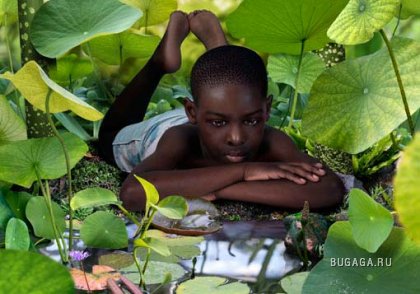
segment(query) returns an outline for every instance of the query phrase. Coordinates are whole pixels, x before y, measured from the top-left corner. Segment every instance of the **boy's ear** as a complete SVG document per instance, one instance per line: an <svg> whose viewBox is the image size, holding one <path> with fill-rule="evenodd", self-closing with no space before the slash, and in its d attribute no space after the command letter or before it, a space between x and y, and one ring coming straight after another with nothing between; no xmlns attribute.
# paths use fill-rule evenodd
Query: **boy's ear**
<svg viewBox="0 0 420 294"><path fill-rule="evenodd" d="M266 120L267 122L270 116L271 109L273 97L273 95L269 95L268 97L267 95L266 102L266 111L267 109L266 116Z"/></svg>
<svg viewBox="0 0 420 294"><path fill-rule="evenodd" d="M195 103L188 98L186 96L183 101L184 106L185 110L186 113L190 123L192 124L196 124L197 122L196 113L197 115L197 107Z"/></svg>

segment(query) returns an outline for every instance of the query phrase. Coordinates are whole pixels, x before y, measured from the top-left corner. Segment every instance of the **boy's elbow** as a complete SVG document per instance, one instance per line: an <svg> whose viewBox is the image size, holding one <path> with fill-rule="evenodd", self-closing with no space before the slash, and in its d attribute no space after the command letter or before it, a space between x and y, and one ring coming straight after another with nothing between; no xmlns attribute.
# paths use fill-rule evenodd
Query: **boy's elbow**
<svg viewBox="0 0 420 294"><path fill-rule="evenodd" d="M344 185L340 178L337 175L333 174L329 180L328 183L328 187L326 195L328 196L327 206L331 208L337 207L341 205L342 204L344 200L345 190Z"/></svg>
<svg viewBox="0 0 420 294"><path fill-rule="evenodd" d="M141 188L130 185L123 184L123 185L120 191L119 197L122 202L123 205L127 210L140 212L144 210L145 206L145 196Z"/></svg>

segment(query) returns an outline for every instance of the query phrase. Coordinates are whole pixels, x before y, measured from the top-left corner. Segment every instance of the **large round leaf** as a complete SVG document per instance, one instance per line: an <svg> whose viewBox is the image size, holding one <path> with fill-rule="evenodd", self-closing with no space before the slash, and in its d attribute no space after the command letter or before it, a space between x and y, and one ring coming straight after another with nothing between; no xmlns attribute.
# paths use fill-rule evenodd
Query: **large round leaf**
<svg viewBox="0 0 420 294"><path fill-rule="evenodd" d="M303 288L303 293L391 293L419 293L418 273L420 272L420 248L408 239L401 228L394 228L389 237L376 253L372 254L358 247L352 236L352 229L349 222L337 222L330 228L325 245L324 258L313 269L308 276Z"/></svg>
<svg viewBox="0 0 420 294"><path fill-rule="evenodd" d="M139 22L142 27L146 27L164 22L168 19L171 13L177 9L177 0L121 0L121 2L134 7L140 10L145 15L141 18Z"/></svg>
<svg viewBox="0 0 420 294"><path fill-rule="evenodd" d="M42 179L55 179L65 175L67 171L65 159L62 147L57 138L53 137L48 138L32 139L13 142L6 145L0 146L0 180L20 185L29 189L33 182L37 180L37 171ZM69 154L71 169L81 159L88 150L87 145L75 135L68 133L62 135Z"/></svg>
<svg viewBox="0 0 420 294"><path fill-rule="evenodd" d="M309 0L287 0L283 1L261 0L244 0L235 12L230 15L227 20L227 26L230 33L237 38L245 38L245 44L250 47L264 52L273 53L277 53L300 54L302 41L305 40L305 52L323 47L329 40L326 34L327 30L343 8L344 8L348 0L338 0L334 1L324 0L315 1Z"/></svg>
<svg viewBox="0 0 420 294"><path fill-rule="evenodd" d="M349 211L348 209L349 220L352 226L353 237L357 244L362 248L372 253L376 252L381 245L387 238L391 232L394 222L391 213L385 208L370 197L366 193L359 189L352 189L349 198Z"/></svg>
<svg viewBox="0 0 420 294"><path fill-rule="evenodd" d="M29 102L38 109L45 111L46 98L50 90L51 92L49 107L51 113L55 113L70 110L82 118L93 121L100 120L103 116L103 114L85 102L51 80L42 69L34 60L27 63L15 74L8 72L0 76L1 77L11 80L14 85Z"/></svg>
<svg viewBox="0 0 420 294"><path fill-rule="evenodd" d="M11 218L8 223L6 230L5 246L7 250L8 249L23 250L25 251L29 249L30 243L30 239L28 230L27 226L25 222L17 218Z"/></svg>
<svg viewBox="0 0 420 294"><path fill-rule="evenodd" d="M350 0L348 4L328 30L328 36L336 42L342 44L349 45L353 45L368 42L374 35L374 33L382 28L392 19L400 4L400 0Z"/></svg>
<svg viewBox="0 0 420 294"><path fill-rule="evenodd" d="M420 188L419 184L420 174L420 133L417 133L414 140L406 149L402 158L402 161L398 168L397 174L395 178L395 206L399 215L399 219L406 229L407 234L416 242L420 245L420 219L418 213L420 209Z"/></svg>
<svg viewBox="0 0 420 294"><path fill-rule="evenodd" d="M122 219L109 212L102 211L98 211L86 218L80 231L80 234L83 241L88 247L101 248L118 249L127 247L128 243L128 237L125 225Z"/></svg>
<svg viewBox="0 0 420 294"><path fill-rule="evenodd" d="M32 197L28 202L26 206L26 215L32 226L34 230L35 235L39 237L50 239L55 239L55 235L49 210L46 204L45 198L40 196ZM58 204L52 201L51 203L52 207L52 211L54 218L55 224L59 235L61 235L64 231L66 227L65 220L65 213Z"/></svg>
<svg viewBox="0 0 420 294"><path fill-rule="evenodd" d="M62 55L69 50L97 36L121 32L131 27L142 15L139 11L121 3L119 0L74 0L70 1L66 0L52 0L42 5L32 20L30 35L33 45L39 53L47 57L54 58Z"/></svg>
<svg viewBox="0 0 420 294"><path fill-rule="evenodd" d="M71 200L70 205L73 210L76 210L82 208L87 208L110 204L115 204L119 203L118 199L114 192L103 188L98 187L96 188L88 188L80 191L75 194Z"/></svg>
<svg viewBox="0 0 420 294"><path fill-rule="evenodd" d="M0 145L13 141L22 140L26 139L26 127L24 122L20 118L13 110L5 96L0 95Z"/></svg>
<svg viewBox="0 0 420 294"><path fill-rule="evenodd" d="M284 277L281 281L281 285L287 294L301 294L302 292L303 285L309 273L310 272L300 272Z"/></svg>
<svg viewBox="0 0 420 294"><path fill-rule="evenodd" d="M284 83L296 88L295 84L298 66L299 58L298 56L284 55L269 56L267 67L268 72L273 81L280 83ZM308 93L317 77L322 73L325 68L324 63L321 58L314 54L310 53L305 53L302 62L299 80L299 87L298 91L301 93Z"/></svg>
<svg viewBox="0 0 420 294"><path fill-rule="evenodd" d="M304 134L317 142L327 146L354 154L363 151L388 134L406 120L406 115L402 101L400 92L387 50L385 48L372 55L343 62L327 70L318 77L311 90L309 102L303 114L302 127ZM420 64L420 44L408 39L395 38L392 43L396 56L409 105L412 115L420 106L420 76L419 72Z"/></svg>
<svg viewBox="0 0 420 294"><path fill-rule="evenodd" d="M117 65L121 65L129 58L146 58L150 57L156 48L160 41L159 37L151 35L143 35L133 30L129 30L122 33L98 37L91 41L90 42L90 47L92 56L97 58L108 64Z"/></svg>
<svg viewBox="0 0 420 294"><path fill-rule="evenodd" d="M45 256L37 253L11 250L0 250L0 288L2 293L14 294L29 293L33 293L54 294L59 293L63 294L70 293L74 293L74 286L73 281L67 268Z"/></svg>
<svg viewBox="0 0 420 294"><path fill-rule="evenodd" d="M154 261L149 261L145 272L144 279L147 284L155 284L164 282L166 277L165 277L169 272L172 281L180 278L185 275L185 270L178 264L162 262ZM132 264L131 266L120 269L121 273L135 284L139 284L140 280L140 276L137 268L135 264ZM139 262L142 268L144 265L144 261Z"/></svg>

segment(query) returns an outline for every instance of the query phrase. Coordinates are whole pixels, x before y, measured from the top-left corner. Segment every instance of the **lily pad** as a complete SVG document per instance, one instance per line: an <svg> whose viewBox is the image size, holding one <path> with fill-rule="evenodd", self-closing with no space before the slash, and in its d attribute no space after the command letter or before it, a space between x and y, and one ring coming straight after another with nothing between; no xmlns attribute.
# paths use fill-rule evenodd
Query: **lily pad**
<svg viewBox="0 0 420 294"><path fill-rule="evenodd" d="M107 289L107 279L113 279L116 281L120 280L121 274L117 272L112 268L108 266L102 265L94 265L92 268L92 273L88 273L83 271L79 269L73 268L70 269L70 273L75 283L75 288L81 290L88 290L88 289L92 291L103 290Z"/></svg>
<svg viewBox="0 0 420 294"><path fill-rule="evenodd" d="M368 41L373 38L375 32L381 29L392 19L398 8L401 0L350 0L347 5L328 30L328 37L338 43L346 45L353 45L367 42Z"/></svg>
<svg viewBox="0 0 420 294"><path fill-rule="evenodd" d="M4 0L0 0L0 22L4 24L5 22L8 26L9 25L17 21L18 15L18 9L17 2L19 1Z"/></svg>
<svg viewBox="0 0 420 294"><path fill-rule="evenodd" d="M165 281L165 274L170 273L172 281L176 280L180 278L185 274L185 270L178 264L162 262L153 261L149 261L144 277L147 284L156 284L161 283ZM134 283L138 284L140 280L139 274L136 265L132 264L131 266L121 269L120 272L126 277ZM143 261L139 261L142 268L144 265Z"/></svg>
<svg viewBox="0 0 420 294"><path fill-rule="evenodd" d="M309 273L310 272L299 272L286 277L281 280L281 285L283 289L288 294L301 294L302 292L303 285Z"/></svg>
<svg viewBox="0 0 420 294"><path fill-rule="evenodd" d="M80 232L81 239L87 246L95 248L103 248L116 249L128 247L128 237L125 225L122 219L109 212L101 211L97 211L86 218Z"/></svg>
<svg viewBox="0 0 420 294"><path fill-rule="evenodd" d="M104 188L96 187L98 188L88 188L80 191L75 194L71 200L70 205L73 210L84 208L89 208L94 207L111 204L115 204L119 203L118 199L114 192Z"/></svg>
<svg viewBox="0 0 420 294"><path fill-rule="evenodd" d="M398 213L399 221L402 223L406 230L407 235L418 244L420 244L420 219L418 216L418 212L420 208L420 189L419 185L420 173L420 136L418 132L413 141L405 150L395 178L395 206Z"/></svg>
<svg viewBox="0 0 420 294"><path fill-rule="evenodd" d="M34 61L29 61L15 74L8 72L0 76L3 78L9 79L20 92L32 105L41 110L45 111L46 98L49 91L51 91L51 93L49 105L51 113L55 113L70 110L79 116L87 120L95 121L102 118L103 114L85 102L57 84L49 78L39 65Z"/></svg>
<svg viewBox="0 0 420 294"><path fill-rule="evenodd" d="M99 260L98 261L99 265L104 265L109 266L118 270L118 269L129 266L130 265L134 263L134 261L133 257L131 253L123 252L115 252L113 253L107 254L99 256Z"/></svg>
<svg viewBox="0 0 420 294"><path fill-rule="evenodd" d="M103 36L96 38L89 42L92 56L108 64L115 65L122 65L128 58L149 58L153 53L160 41L159 37L151 35L143 35L133 30L129 30L119 34Z"/></svg>
<svg viewBox="0 0 420 294"><path fill-rule="evenodd" d="M349 220L352 226L352 230L354 239L359 246L371 253L376 252L381 245L388 237L391 232L394 222L391 213L385 208L370 197L366 193L359 189L353 189L350 191L349 202L349 208L348 212Z"/></svg>
<svg viewBox="0 0 420 294"><path fill-rule="evenodd" d="M50 239L55 239L54 229L53 228L49 210L45 202L45 198L40 196L36 196L31 198L28 202L26 206L26 215L32 226L34 230L35 235L39 237ZM55 223L59 236L63 233L66 227L65 220L65 213L58 204L52 201L51 203L52 207L52 212L54 216Z"/></svg>
<svg viewBox="0 0 420 294"><path fill-rule="evenodd" d="M21 220L17 218L11 218L8 223L6 229L5 248L8 249L22 250L25 251L29 249L30 243L30 239L28 229L26 223Z"/></svg>
<svg viewBox="0 0 420 294"><path fill-rule="evenodd" d="M217 210L212 203L199 198L194 198L192 199L187 199L188 208L188 212L185 217L179 220L170 219L158 212L154 216L152 224L154 227L167 233L191 236L196 236L208 234L218 231L221 227L221 223L214 219L219 215Z"/></svg>
<svg viewBox="0 0 420 294"><path fill-rule="evenodd" d="M56 179L66 174L67 172L65 160L62 148L57 138L53 137L48 138L32 139L13 142L6 145L0 146L0 176L0 180L10 182L28 188L37 180L37 172L42 179ZM87 145L75 135L68 133L62 134L70 159L70 168L74 167L77 162L81 159L88 150Z"/></svg>
<svg viewBox="0 0 420 294"><path fill-rule="evenodd" d="M140 26L145 27L162 23L168 19L171 13L177 9L177 0L121 0L121 2L134 7L141 11L144 15L139 22Z"/></svg>
<svg viewBox="0 0 420 294"><path fill-rule="evenodd" d="M177 289L177 293L182 294L193 294L197 293L204 294L216 294L218 293L223 294L227 293L232 294L245 294L250 292L249 288L246 284L237 282L227 283L226 278L216 277L196 277L195 279L189 280L179 285Z"/></svg>
<svg viewBox="0 0 420 294"><path fill-rule="evenodd" d="M284 55L269 56L267 67L268 72L273 81L280 83L284 83L296 88L295 84L298 67L299 58L298 56ZM314 54L310 53L305 53L302 60L298 91L301 93L309 93L313 83L320 74L324 71L325 67L324 63L321 58Z"/></svg>
<svg viewBox="0 0 420 294"><path fill-rule="evenodd" d="M352 229L349 222L336 222L330 229L325 246L325 256L312 270L308 276L303 287L303 293L397 293L404 289L404 293L420 293L420 286L417 282L418 273L420 269L420 248L406 237L402 228L394 228L389 236L376 253L370 253L358 247L353 238Z"/></svg>
<svg viewBox="0 0 420 294"><path fill-rule="evenodd" d="M65 86L70 85L72 81L85 77L91 73L92 73L94 69L92 63L87 59L83 59L79 57L74 54L71 54L58 59L56 63L56 66L49 69L49 76L55 81L59 84Z"/></svg>
<svg viewBox="0 0 420 294"><path fill-rule="evenodd" d="M37 293L54 294L59 293L66 294L70 294L74 293L74 285L68 269L64 266L54 261L48 257L37 253L12 250L0 250L0 277L0 288L3 293L13 294L32 293L36 290Z"/></svg>
<svg viewBox="0 0 420 294"><path fill-rule="evenodd" d="M26 127L23 121L13 110L5 96L0 95L0 145L13 141L23 140L27 138L26 131Z"/></svg>
<svg viewBox="0 0 420 294"><path fill-rule="evenodd" d="M401 98L400 92L387 50L383 48L375 54L343 62L323 72L316 80L311 90L309 102L303 114L302 125L303 133L311 139L321 144L350 153L355 154L365 150L390 133L406 120L406 116ZM420 106L420 76L417 71L420 66L420 44L412 40L395 37L392 43L400 70L401 78L403 82L409 105L412 115Z"/></svg>
<svg viewBox="0 0 420 294"><path fill-rule="evenodd" d="M326 33L332 23L345 6L348 0L339 0L335 1L323 0L318 1L304 0L270 1L272 0L244 0L240 5L227 19L227 24L228 30L235 38L245 38L245 44L253 49L269 53L284 53L297 55L300 54L302 41L304 40L304 50L309 51L321 48L329 41Z"/></svg>
<svg viewBox="0 0 420 294"><path fill-rule="evenodd" d="M158 230L149 230L146 232L146 236L158 239L164 242L170 247L175 247L179 246L181 247L193 245L197 245L205 239L202 237L194 236L196 237L190 236L184 236L173 234L168 234L162 231Z"/></svg>
<svg viewBox="0 0 420 294"><path fill-rule="evenodd" d="M97 36L122 32L130 27L142 16L141 12L116 0L104 0L100 1L92 0L52 0L42 5L37 12L31 24L30 37L34 46L39 53L50 58L55 58L62 55L71 49Z"/></svg>

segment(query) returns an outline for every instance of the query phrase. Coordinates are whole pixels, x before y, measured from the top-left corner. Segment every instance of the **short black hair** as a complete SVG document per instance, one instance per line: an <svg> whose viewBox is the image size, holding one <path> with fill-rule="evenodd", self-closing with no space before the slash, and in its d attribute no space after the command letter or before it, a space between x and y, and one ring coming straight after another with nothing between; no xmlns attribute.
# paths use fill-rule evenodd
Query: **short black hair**
<svg viewBox="0 0 420 294"><path fill-rule="evenodd" d="M200 87L207 86L214 86L231 84L240 85L253 86L260 90L264 98L267 94L267 72L263 61L257 53L245 47L232 45L226 45L211 49L199 57L193 67L191 73L191 87L193 99L197 104L197 92Z"/></svg>

